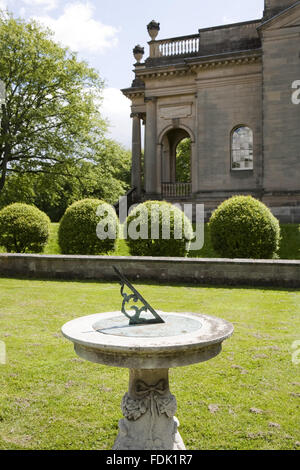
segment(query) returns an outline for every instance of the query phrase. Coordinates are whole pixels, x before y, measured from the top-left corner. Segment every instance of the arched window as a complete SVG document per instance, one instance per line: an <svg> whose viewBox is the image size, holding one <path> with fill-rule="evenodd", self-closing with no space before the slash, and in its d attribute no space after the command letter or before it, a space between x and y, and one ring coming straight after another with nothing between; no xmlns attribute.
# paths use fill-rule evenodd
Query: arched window
<svg viewBox="0 0 300 470"><path fill-rule="evenodd" d="M234 129L232 133L231 144L231 166L232 170L253 170L253 131L249 127L243 126L239 127Z"/></svg>

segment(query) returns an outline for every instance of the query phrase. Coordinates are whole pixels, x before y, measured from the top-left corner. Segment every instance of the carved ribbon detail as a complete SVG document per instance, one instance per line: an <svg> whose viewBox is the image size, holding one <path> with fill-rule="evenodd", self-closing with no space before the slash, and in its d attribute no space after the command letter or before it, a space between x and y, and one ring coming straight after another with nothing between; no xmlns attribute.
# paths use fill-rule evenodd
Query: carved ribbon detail
<svg viewBox="0 0 300 470"><path fill-rule="evenodd" d="M138 380L135 385L135 392L138 397L144 397L150 393L156 393L159 395L163 395L166 391L166 381L162 378L157 384L153 385L149 385L142 381L143 380Z"/></svg>
<svg viewBox="0 0 300 470"><path fill-rule="evenodd" d="M130 421L135 421L149 411L151 415L151 420L150 431L152 432L155 413L159 416L165 414L170 418L175 415L177 407L176 397L169 393L164 398L163 396L167 391L167 382L162 378L156 385L149 385L141 380L137 380L135 384L135 393L138 398L137 399L133 399L126 393L122 401L122 411L124 416Z"/></svg>

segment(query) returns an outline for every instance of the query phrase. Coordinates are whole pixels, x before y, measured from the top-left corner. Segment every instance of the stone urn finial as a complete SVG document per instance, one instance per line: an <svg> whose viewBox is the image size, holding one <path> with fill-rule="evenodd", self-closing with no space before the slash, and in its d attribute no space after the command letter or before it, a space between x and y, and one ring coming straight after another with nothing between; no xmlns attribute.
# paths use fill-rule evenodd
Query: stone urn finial
<svg viewBox="0 0 300 470"><path fill-rule="evenodd" d="M138 45L137 44L133 50L133 54L135 59L136 59L137 63L140 63L141 59L142 60L144 53L144 48L142 46Z"/></svg>
<svg viewBox="0 0 300 470"><path fill-rule="evenodd" d="M153 41L155 40L160 30L160 23L158 23L154 20L153 20L147 25L147 29L150 36Z"/></svg>

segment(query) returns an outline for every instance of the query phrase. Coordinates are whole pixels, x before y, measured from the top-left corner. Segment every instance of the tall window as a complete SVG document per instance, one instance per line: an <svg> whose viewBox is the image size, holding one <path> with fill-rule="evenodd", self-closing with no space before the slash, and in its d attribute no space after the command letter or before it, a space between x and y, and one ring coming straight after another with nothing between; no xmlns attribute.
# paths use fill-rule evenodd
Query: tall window
<svg viewBox="0 0 300 470"><path fill-rule="evenodd" d="M232 160L231 164L232 166L232 170L253 170L253 131L248 127L244 126L240 126L232 132L231 151L231 156Z"/></svg>

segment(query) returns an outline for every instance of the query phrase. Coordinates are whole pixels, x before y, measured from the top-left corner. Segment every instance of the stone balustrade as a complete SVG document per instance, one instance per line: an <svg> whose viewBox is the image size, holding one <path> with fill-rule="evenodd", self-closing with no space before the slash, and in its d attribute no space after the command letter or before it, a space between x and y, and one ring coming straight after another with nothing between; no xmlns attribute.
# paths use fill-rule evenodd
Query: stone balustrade
<svg viewBox="0 0 300 470"><path fill-rule="evenodd" d="M195 55L199 52L200 43L200 39L199 34L188 36L173 38L155 41L155 47L152 48L152 57L171 57Z"/></svg>
<svg viewBox="0 0 300 470"><path fill-rule="evenodd" d="M178 197L183 198L190 197L192 193L192 183L182 183L178 182L180 183L162 183L162 196L166 198L172 198L172 197L176 198Z"/></svg>

